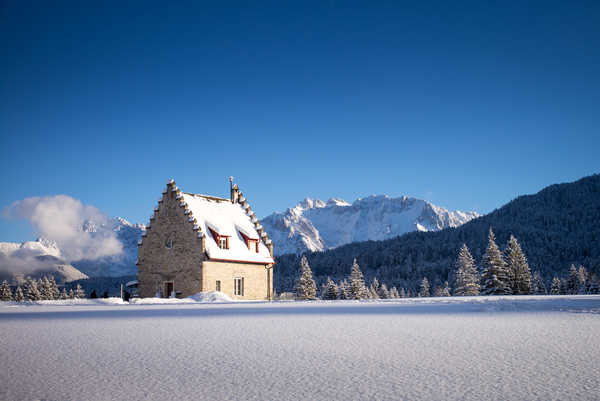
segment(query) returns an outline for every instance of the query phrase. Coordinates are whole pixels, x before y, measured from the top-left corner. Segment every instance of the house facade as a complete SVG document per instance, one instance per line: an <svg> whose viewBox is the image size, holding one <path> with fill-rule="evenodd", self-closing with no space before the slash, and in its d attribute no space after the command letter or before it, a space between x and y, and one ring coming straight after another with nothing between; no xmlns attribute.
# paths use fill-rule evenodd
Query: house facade
<svg viewBox="0 0 600 401"><path fill-rule="evenodd" d="M200 292L221 291L234 299L257 300L271 300L273 292L273 243L268 237L241 191L230 179L230 199L212 196L182 192L173 180L169 181L161 196L148 225L146 231L138 245L138 276L140 297L186 297Z"/></svg>

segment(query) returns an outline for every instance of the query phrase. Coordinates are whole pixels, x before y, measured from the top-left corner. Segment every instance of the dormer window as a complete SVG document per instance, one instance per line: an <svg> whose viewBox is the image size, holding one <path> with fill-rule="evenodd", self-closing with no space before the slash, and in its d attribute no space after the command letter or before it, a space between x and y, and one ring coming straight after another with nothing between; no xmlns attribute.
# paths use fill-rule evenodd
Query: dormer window
<svg viewBox="0 0 600 401"><path fill-rule="evenodd" d="M258 239L254 239L247 236L243 233L240 230L240 233L244 240L247 246L249 251L258 253L259 251Z"/></svg>
<svg viewBox="0 0 600 401"><path fill-rule="evenodd" d="M229 236L223 235L221 235L216 232L209 227L209 229L215 241L220 249L229 249Z"/></svg>

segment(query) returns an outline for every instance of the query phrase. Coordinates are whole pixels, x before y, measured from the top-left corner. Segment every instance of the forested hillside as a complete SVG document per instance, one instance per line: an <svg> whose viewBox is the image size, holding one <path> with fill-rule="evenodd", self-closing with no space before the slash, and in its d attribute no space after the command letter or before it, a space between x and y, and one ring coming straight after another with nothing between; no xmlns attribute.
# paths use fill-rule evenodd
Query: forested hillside
<svg viewBox="0 0 600 401"><path fill-rule="evenodd" d="M355 257L368 280L376 276L382 283L415 291L424 276L434 285L448 280L452 284L455 261L461 246L465 242L479 265L488 241L488 230L493 227L498 244L503 250L511 234L517 238L528 258L532 272L539 271L548 287L553 276L566 277L570 264L583 265L590 272L600 273L600 175L596 174L571 183L551 185L534 195L521 196L489 214L473 220L457 228L451 228L436 232L412 232L390 240L358 242L327 251L306 254L316 280L319 285L329 276L338 280L348 275ZM277 258L275 285L278 292L292 290L299 271L299 255L283 255Z"/></svg>

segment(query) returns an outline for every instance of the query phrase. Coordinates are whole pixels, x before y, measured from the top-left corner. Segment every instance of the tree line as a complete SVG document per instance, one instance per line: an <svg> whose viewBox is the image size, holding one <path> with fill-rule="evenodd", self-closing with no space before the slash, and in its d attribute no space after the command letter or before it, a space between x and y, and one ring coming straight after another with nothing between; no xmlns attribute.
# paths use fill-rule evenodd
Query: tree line
<svg viewBox="0 0 600 401"><path fill-rule="evenodd" d="M61 292L53 276L48 276L35 280L28 276L22 286L18 284L14 290L10 286L5 279L0 286L0 301L7 301L22 302L29 301L52 300L61 300L85 298L85 292L79 284L73 289L67 291L64 287Z"/></svg>
<svg viewBox="0 0 600 401"><path fill-rule="evenodd" d="M563 294L600 294L600 279L595 273L589 274L583 265L577 268L572 264L566 278L554 277L549 289L538 271L531 273L527 258L516 237L511 235L503 252L498 246L491 227L488 233L488 243L479 268L466 243L460 248L455 264L454 276L455 280L453 289L446 280L443 285L439 284L432 290L430 281L426 276L421 279L417 290L413 292L410 289L391 287L374 277L369 286L365 282L363 274L355 258L349 276L344 278L337 283L328 276L318 289L306 256L302 256L300 263L300 274L295 286L296 300L313 300L318 298L326 300L345 299L384 299L409 297L494 295Z"/></svg>

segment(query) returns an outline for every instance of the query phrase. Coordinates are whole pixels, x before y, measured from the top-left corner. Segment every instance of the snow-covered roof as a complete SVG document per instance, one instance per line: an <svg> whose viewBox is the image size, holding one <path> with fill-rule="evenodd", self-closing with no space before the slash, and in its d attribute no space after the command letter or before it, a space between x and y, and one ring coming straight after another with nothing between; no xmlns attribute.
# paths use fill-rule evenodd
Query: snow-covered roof
<svg viewBox="0 0 600 401"><path fill-rule="evenodd" d="M190 212L190 218L195 218L201 232L206 233L206 250L210 259L214 259L269 264L274 262L267 247L262 241L258 241L259 251L249 250L245 240L242 234L251 239L259 240L260 236L250 218L246 213L241 204L232 202L226 199L203 195L182 193L183 197L182 201L186 203ZM221 249L218 245L210 230L221 236L229 236L229 249Z"/></svg>

